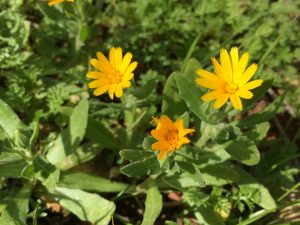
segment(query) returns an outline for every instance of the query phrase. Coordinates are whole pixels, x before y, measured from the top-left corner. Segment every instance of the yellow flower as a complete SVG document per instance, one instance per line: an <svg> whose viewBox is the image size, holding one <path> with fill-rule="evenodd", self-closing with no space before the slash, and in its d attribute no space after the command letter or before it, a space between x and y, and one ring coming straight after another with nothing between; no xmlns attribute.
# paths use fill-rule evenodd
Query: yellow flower
<svg viewBox="0 0 300 225"><path fill-rule="evenodd" d="M66 1L71 2L74 2L74 0L49 0L48 3L49 7L50 6Z"/></svg>
<svg viewBox="0 0 300 225"><path fill-rule="evenodd" d="M244 53L239 60L238 49L237 47L232 47L230 53L230 57L226 49L222 49L220 53L220 57L221 65L213 56L212 63L216 74L214 74L208 71L201 69L199 69L195 72L201 77L196 79L197 84L206 88L213 89L211 91L201 97L202 101L208 102L206 101L216 100L213 105L215 109L217 109L224 105L229 98L231 103L236 110L242 110L243 108L242 103L240 98L249 99L253 98L253 94L250 90L254 89L262 84L263 80L261 79L254 80L249 82L255 73L257 69L257 64L252 64L246 69L249 57L249 53Z"/></svg>
<svg viewBox="0 0 300 225"><path fill-rule="evenodd" d="M154 118L154 122L155 121L157 125L156 129L152 130L151 135L158 141L151 145L153 150L157 150L160 151L159 156L158 154L158 159L162 159L167 153L171 153L177 149L180 149L183 144L186 144L190 142L190 140L184 136L188 134L188 133L195 132L195 130L193 129L184 129L183 120L181 119L177 119L174 124L167 115L163 115L159 118L161 119Z"/></svg>
<svg viewBox="0 0 300 225"><path fill-rule="evenodd" d="M131 85L130 81L134 76L133 72L137 66L137 62L131 62L132 54L128 52L122 58L122 49L118 47L111 47L109 54L109 61L101 52L97 52L97 59L91 59L90 61L91 65L97 69L97 71L92 71L88 72L86 76L95 80L89 83L89 88L95 88L94 95L98 96L107 92L108 92L110 98L113 99L114 95L119 98L123 95L123 88L127 88Z"/></svg>

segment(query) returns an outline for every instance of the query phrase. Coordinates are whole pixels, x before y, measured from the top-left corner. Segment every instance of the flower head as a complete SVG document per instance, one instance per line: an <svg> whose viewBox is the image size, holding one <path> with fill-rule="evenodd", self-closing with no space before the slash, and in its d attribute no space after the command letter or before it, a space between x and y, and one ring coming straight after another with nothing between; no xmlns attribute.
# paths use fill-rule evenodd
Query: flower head
<svg viewBox="0 0 300 225"><path fill-rule="evenodd" d="M72 2L74 2L74 0L48 0L48 5L51 6L65 1Z"/></svg>
<svg viewBox="0 0 300 225"><path fill-rule="evenodd" d="M253 97L253 94L250 90L254 89L262 84L263 80L261 79L250 81L257 69L257 64L252 64L246 69L249 57L249 53L244 53L239 60L238 47L232 47L229 55L226 49L222 49L220 53L220 57L221 65L213 56L212 63L216 74L214 74L208 71L199 68L196 72L199 76L196 80L197 84L206 88L213 89L211 91L201 97L202 101L207 101L216 100L213 105L215 109L217 109L224 105L229 98L231 103L236 110L242 110L243 108L242 103L240 98L249 99Z"/></svg>
<svg viewBox="0 0 300 225"><path fill-rule="evenodd" d="M154 119L157 125L156 129L152 130L151 135L158 141L151 145L153 150L157 150L160 151L158 158L161 159L168 153L171 153L177 149L180 149L183 144L186 144L190 142L190 140L184 136L188 134L188 133L195 132L195 130L193 129L184 129L183 120L181 119L177 119L174 124L167 115L162 115L159 119L155 118Z"/></svg>
<svg viewBox="0 0 300 225"><path fill-rule="evenodd" d="M107 92L108 92L110 98L113 99L114 95L119 98L123 95L123 88L127 88L131 85L130 81L134 76L133 72L137 66L137 62L131 62L132 56L129 52L122 56L122 49L118 47L111 47L109 54L109 59L106 58L101 52L97 52L97 59L91 59L90 62L93 67L97 70L88 72L86 76L96 80L89 82L89 88L95 88L94 95L98 96Z"/></svg>

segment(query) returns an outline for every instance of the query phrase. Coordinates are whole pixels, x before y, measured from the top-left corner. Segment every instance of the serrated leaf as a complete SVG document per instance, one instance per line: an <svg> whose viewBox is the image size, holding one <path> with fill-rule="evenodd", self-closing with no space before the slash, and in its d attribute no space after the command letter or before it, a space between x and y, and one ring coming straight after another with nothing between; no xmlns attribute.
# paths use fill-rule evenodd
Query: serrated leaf
<svg viewBox="0 0 300 225"><path fill-rule="evenodd" d="M145 205L145 212L143 216L143 218L142 225L151 225L155 224L155 221L159 215L162 209L162 203L163 205L162 198L160 192L157 187L152 187L147 191L147 195Z"/></svg>
<svg viewBox="0 0 300 225"><path fill-rule="evenodd" d="M95 225L108 225L110 222L115 210L115 204L112 202L107 200L96 194L91 194L78 189L72 189L61 187L56 188L55 196L63 207L74 213L77 217L83 221L88 221Z"/></svg>

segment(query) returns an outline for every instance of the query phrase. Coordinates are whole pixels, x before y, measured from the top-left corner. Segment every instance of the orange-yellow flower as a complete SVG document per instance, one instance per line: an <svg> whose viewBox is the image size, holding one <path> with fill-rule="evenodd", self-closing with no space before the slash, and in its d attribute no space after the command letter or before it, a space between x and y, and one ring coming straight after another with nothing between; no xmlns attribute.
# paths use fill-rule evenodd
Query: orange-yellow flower
<svg viewBox="0 0 300 225"><path fill-rule="evenodd" d="M74 0L49 0L48 3L49 7L50 6L66 1L71 2L74 2Z"/></svg>
<svg viewBox="0 0 300 225"><path fill-rule="evenodd" d="M156 129L152 130L151 135L158 141L151 145L153 150L157 150L160 151L158 156L158 160L164 158L167 153L171 153L178 149L180 149L183 144L186 144L190 142L190 140L184 136L188 134L188 133L195 132L195 130L193 129L184 129L183 120L179 118L173 123L168 116L164 115L162 115L159 119L155 118L154 119L157 125Z"/></svg>
<svg viewBox="0 0 300 225"><path fill-rule="evenodd" d="M217 109L224 105L229 98L231 103L236 110L242 110L243 108L242 103L240 98L249 99L253 98L253 94L250 90L254 89L262 84L263 80L261 79L250 81L257 69L257 64L252 64L246 69L249 57L249 53L244 53L239 60L238 47L232 47L229 55L226 49L222 49L220 53L220 57L221 65L213 56L212 63L216 74L214 74L208 71L199 68L196 72L199 76L196 80L197 84L206 88L213 89L211 91L201 97L202 100L206 102L207 101L216 100L213 105L215 109Z"/></svg>
<svg viewBox="0 0 300 225"><path fill-rule="evenodd" d="M89 83L89 88L95 88L94 95L98 96L107 92L108 92L110 98L113 99L114 95L119 98L123 95L123 88L127 88L132 85L130 81L134 76L133 72L137 66L137 61L131 63L132 54L128 52L122 57L122 49L119 47L111 47L109 54L109 61L101 52L97 52L97 59L91 59L90 62L92 66L96 68L96 71L92 71L88 72L86 76L95 80Z"/></svg>

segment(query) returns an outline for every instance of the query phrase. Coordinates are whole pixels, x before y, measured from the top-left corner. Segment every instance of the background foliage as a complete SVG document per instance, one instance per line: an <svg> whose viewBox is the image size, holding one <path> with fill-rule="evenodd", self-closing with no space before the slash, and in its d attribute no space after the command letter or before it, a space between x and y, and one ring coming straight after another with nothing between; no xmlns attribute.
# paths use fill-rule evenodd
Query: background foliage
<svg viewBox="0 0 300 225"><path fill-rule="evenodd" d="M124 1L92 0L75 0L75 4L65 3L50 8L45 1L0 0L0 99L0 215L0 224L83 224L85 220L93 224L108 225L113 217L116 224L170 224L279 224L299 220L299 207L299 159L300 118L299 54L299 1L241 0L237 1L197 0L140 0ZM210 57L216 56L222 47L229 48L235 45L239 46L240 51L250 51L251 61L259 64L258 76L266 80L265 85L257 91L255 101L243 103L249 108L239 114L228 106L219 112L212 109L198 99L205 90L193 86L194 70L201 67L210 69ZM86 71L90 70L88 62L99 51L106 53L111 46L121 46L124 51L131 51L139 64L135 77L135 85L126 91L122 99L111 102L107 96L93 97L87 87ZM159 162L150 147L152 141L148 133L154 126L150 118L163 113L174 119L182 115L186 124L197 129L197 133L192 137L194 144L184 148L164 161Z"/></svg>

